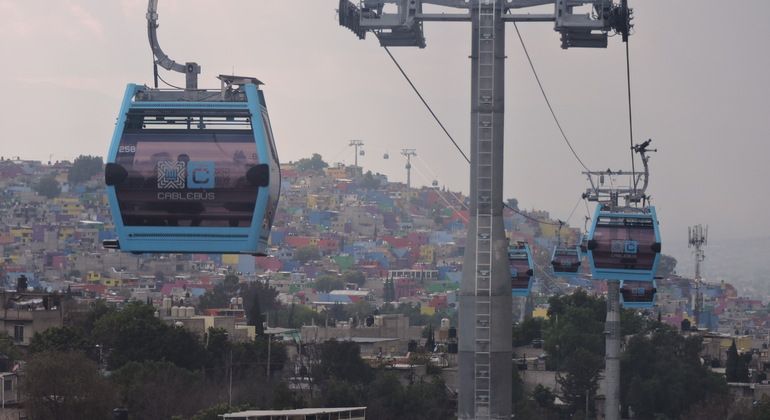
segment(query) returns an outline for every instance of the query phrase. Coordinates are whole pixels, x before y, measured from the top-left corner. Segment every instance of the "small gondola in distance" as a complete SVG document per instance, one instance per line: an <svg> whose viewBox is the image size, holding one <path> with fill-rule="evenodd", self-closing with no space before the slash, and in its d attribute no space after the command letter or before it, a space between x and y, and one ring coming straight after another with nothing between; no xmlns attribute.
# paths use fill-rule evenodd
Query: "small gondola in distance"
<svg viewBox="0 0 770 420"><path fill-rule="evenodd" d="M508 255L509 269L511 277L511 284L512 296L524 297L530 295L532 284L532 277L534 273L531 249L526 242L517 242L509 245L508 250Z"/></svg>
<svg viewBox="0 0 770 420"><path fill-rule="evenodd" d="M229 87L221 90L167 91L131 84L127 87L108 154L105 175L109 202L118 240L105 242L105 247L136 253L224 253L265 255L280 192L280 168L265 100L257 79L219 76Z"/></svg>
<svg viewBox="0 0 770 420"><path fill-rule="evenodd" d="M556 246L552 254L551 263L553 271L555 276L569 277L573 276L579 271L581 264L581 253L579 247L560 246Z"/></svg>
<svg viewBox="0 0 770 420"><path fill-rule="evenodd" d="M622 280L620 286L620 302L623 307L633 309L649 309L653 307L655 303L657 289L657 285L654 279L651 281L629 280Z"/></svg>

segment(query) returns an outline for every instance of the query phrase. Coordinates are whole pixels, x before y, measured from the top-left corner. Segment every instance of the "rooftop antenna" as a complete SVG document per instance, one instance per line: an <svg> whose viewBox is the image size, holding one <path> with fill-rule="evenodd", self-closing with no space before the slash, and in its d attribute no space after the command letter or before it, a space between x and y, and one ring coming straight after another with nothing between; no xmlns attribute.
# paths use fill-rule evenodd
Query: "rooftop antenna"
<svg viewBox="0 0 770 420"><path fill-rule="evenodd" d="M554 29L561 34L561 48L577 47L605 48L610 31L627 36L630 26L630 14L624 0L619 4L612 0L439 0L339 0L338 16L340 25L350 30L360 39L365 39L367 32L374 33L382 47L426 47L423 22L471 22L471 152L470 191L471 204L460 297L459 377L469 379L460 381L458 400L458 419L507 419L511 417L512 344L510 339L512 304L505 235L502 218L503 166L505 26L505 22L554 22ZM554 13L532 14L512 14L513 10L540 6L554 4ZM423 13L424 4L462 9L460 13ZM615 405L607 414L608 419L617 419L619 402L610 398L609 404Z"/></svg>
<svg viewBox="0 0 770 420"><path fill-rule="evenodd" d="M688 248L694 248L695 266L695 298L693 304L694 308L695 322L696 328L700 323L700 317L703 305L703 294L701 290L702 281L701 268L701 264L705 259L705 251L702 249L707 245L708 227L699 224L694 226L688 227Z"/></svg>

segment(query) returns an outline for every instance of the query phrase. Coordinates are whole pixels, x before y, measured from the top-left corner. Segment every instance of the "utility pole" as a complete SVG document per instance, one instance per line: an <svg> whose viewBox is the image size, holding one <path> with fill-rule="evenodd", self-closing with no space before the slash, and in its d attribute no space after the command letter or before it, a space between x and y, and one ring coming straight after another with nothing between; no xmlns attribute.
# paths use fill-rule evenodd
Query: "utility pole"
<svg viewBox="0 0 770 420"><path fill-rule="evenodd" d="M620 31L617 21L623 21L624 35L628 33L628 8L623 9L611 0L365 0L359 1L339 0L339 23L363 40L369 31L376 35L382 47L426 47L423 22L471 22L471 69L470 144L471 148L470 193L471 202L460 294L459 351L459 377L458 416L459 420L480 419L511 419L512 339L512 298L507 256L507 244L502 217L504 118L505 22L554 22L556 31L560 32L562 48L579 47L603 48L607 46L608 31ZM554 12L543 14L511 14L512 10L554 4ZM423 13L423 3L460 9L463 13Z"/></svg>
<svg viewBox="0 0 770 420"><path fill-rule="evenodd" d="M405 156L407 160L407 164L405 166L407 173L407 191L411 191L411 157L416 155L416 149L401 149L401 155Z"/></svg>
<svg viewBox="0 0 770 420"><path fill-rule="evenodd" d="M364 144L362 140L351 140L348 145L354 147L355 154L354 157L355 167L358 167L358 165L359 147L362 147Z"/></svg>
<svg viewBox="0 0 770 420"><path fill-rule="evenodd" d="M692 304L694 311L696 329L700 325L703 302L703 294L701 290L702 281L701 268L701 264L705 259L705 252L703 248L707 243L708 227L700 224L688 228L688 248L694 248L695 264L695 296Z"/></svg>

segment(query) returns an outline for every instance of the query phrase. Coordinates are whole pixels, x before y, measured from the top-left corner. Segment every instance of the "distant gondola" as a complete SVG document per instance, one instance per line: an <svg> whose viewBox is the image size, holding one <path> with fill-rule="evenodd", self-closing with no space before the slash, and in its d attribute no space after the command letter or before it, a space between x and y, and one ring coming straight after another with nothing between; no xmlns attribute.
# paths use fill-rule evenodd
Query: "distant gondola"
<svg viewBox="0 0 770 420"><path fill-rule="evenodd" d="M511 284L512 296L528 296L530 292L532 284L533 268L533 264L531 250L529 246L526 242L517 242L508 246L508 255L509 267L511 278Z"/></svg>
<svg viewBox="0 0 770 420"><path fill-rule="evenodd" d="M558 276L571 276L577 273L581 265L581 255L579 247L556 246L554 249L552 256L551 262L554 274Z"/></svg>
<svg viewBox="0 0 770 420"><path fill-rule="evenodd" d="M621 281L620 290L621 304L627 308L633 308L646 309L651 308L654 306L657 289L655 280L651 281L644 281L625 280Z"/></svg>
<svg viewBox="0 0 770 420"><path fill-rule="evenodd" d="M105 242L105 246L135 253L154 252L195 253L238 253L264 255L278 201L280 185L279 163L265 100L257 79L233 76L219 76L223 86L222 90L161 90L131 84L127 87L107 158L105 178L111 210L118 237L117 241Z"/></svg>

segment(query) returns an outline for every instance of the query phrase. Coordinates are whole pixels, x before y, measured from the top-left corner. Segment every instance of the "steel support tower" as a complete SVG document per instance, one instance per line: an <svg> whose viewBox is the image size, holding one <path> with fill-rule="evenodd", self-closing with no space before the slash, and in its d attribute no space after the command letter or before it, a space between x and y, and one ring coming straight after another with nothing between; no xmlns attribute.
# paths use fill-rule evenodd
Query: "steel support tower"
<svg viewBox="0 0 770 420"><path fill-rule="evenodd" d="M359 147L363 147L364 144L362 140L351 140L348 145L354 147L354 166L358 168L358 165Z"/></svg>
<svg viewBox="0 0 770 420"><path fill-rule="evenodd" d="M407 172L407 191L411 191L411 167L412 169L411 161L411 157L417 155L415 149L402 149L400 154L406 157L407 161L405 168Z"/></svg>
<svg viewBox="0 0 770 420"><path fill-rule="evenodd" d="M511 283L507 257L507 244L502 217L504 122L504 96L505 22L554 22L556 31L561 34L562 48L579 47L604 48L607 44L607 33L612 30L628 32L629 13L627 7L614 4L613 0L361 0L355 4L349 0L339 0L339 23L363 40L368 32L374 33L383 47L425 47L423 22L471 22L471 130L470 212L460 294L458 419L511 419L512 341L511 337L512 317ZM511 10L553 4L555 12L542 14L511 14ZM423 4L465 9L468 13L423 13ZM395 4L395 13L384 7ZM573 10L585 5L585 10Z"/></svg>
<svg viewBox="0 0 770 420"><path fill-rule="evenodd" d="M471 9L472 33L471 56L471 153L470 214L459 299L460 310L459 329L459 366L460 390L458 405L459 419L482 418L502 418L511 411L511 390L512 342L510 335L512 316L512 303L510 275L507 265L507 245L502 216L503 203L504 93L505 30L498 2L490 1Z"/></svg>

